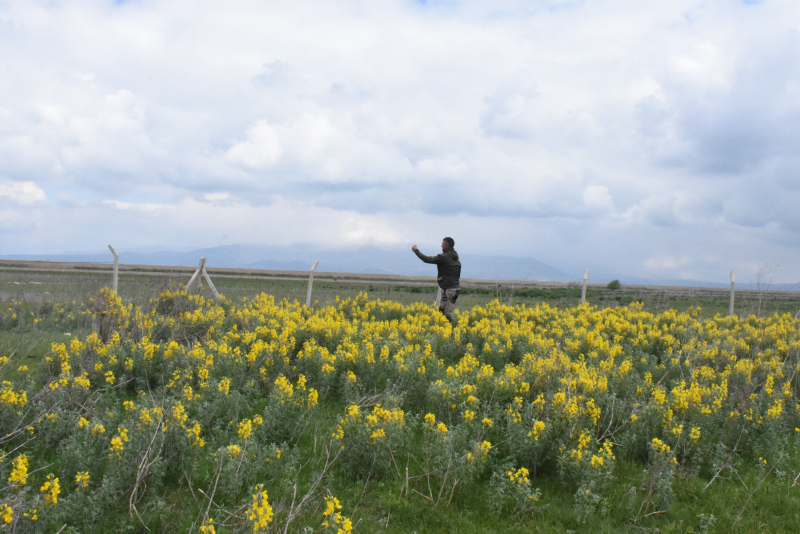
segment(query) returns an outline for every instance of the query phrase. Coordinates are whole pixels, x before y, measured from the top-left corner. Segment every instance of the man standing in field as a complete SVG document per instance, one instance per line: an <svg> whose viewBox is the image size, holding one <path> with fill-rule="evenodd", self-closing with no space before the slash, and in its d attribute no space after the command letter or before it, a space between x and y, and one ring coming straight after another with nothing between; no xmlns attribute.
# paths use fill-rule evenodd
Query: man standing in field
<svg viewBox="0 0 800 534"><path fill-rule="evenodd" d="M438 284L442 291L442 296L439 309L448 320L452 327L453 323L452 315L455 308L455 303L460 293L460 282L461 264L458 254L454 249L454 240L450 237L445 237L441 243L442 253L433 257L426 256L419 251L416 245L412 245L412 250L423 262L437 265L437 274Z"/></svg>

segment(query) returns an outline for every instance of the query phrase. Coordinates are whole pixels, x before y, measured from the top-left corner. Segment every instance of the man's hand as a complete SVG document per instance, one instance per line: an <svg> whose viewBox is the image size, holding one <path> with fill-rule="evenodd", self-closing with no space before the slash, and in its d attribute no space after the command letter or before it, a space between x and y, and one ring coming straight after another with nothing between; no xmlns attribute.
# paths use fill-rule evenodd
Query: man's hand
<svg viewBox="0 0 800 534"><path fill-rule="evenodd" d="M418 249L416 245L412 245L412 251L417 251Z"/></svg>

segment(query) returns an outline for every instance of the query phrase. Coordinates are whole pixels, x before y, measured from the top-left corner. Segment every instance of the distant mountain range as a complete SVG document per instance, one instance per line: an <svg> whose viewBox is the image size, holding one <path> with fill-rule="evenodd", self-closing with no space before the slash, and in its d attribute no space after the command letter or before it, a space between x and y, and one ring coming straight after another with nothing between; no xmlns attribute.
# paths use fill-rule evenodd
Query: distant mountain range
<svg viewBox="0 0 800 534"><path fill-rule="evenodd" d="M367 274L391 274L409 276L435 276L435 267L421 262L407 247L388 249L377 247L363 247L346 250L329 250L309 245L277 246L246 244L233 244L186 251L132 251L118 250L121 264L165 266L196 266L202 256L207 257L207 267L308 271L315 261L319 261L318 271ZM532 258L503 256L489 256L460 253L463 266L461 277L488 280L578 282L582 280L583 269L568 274L557 268ZM590 271L589 282L605 284L617 277L625 285L699 287L730 287L727 281L712 282L700 280L672 279L650 279L632 276L612 276L598 268ZM3 255L1 259L73 262L112 263L113 259L109 250L98 253ZM798 284L772 284L769 289L782 290L798 290ZM756 289L750 284L741 283L736 286L742 289ZM440 251L431 249L422 251L430 256Z"/></svg>
<svg viewBox="0 0 800 534"><path fill-rule="evenodd" d="M318 271L375 274L392 274L410 276L433 276L436 272L435 267L421 262L410 250L384 249L376 247L364 247L347 250L329 250L308 246L277 246L234 244L187 251L130 252L118 249L121 264L172 266L195 266L204 255L207 259L207 267L216 267L273 270L309 270L315 261L319 261ZM556 268L531 258L462 255L462 277L475 279L537 281L569 281L575 279ZM111 252L101 253L26 255L3 255L3 259L73 262L113 263ZM441 250L422 251L433 256Z"/></svg>

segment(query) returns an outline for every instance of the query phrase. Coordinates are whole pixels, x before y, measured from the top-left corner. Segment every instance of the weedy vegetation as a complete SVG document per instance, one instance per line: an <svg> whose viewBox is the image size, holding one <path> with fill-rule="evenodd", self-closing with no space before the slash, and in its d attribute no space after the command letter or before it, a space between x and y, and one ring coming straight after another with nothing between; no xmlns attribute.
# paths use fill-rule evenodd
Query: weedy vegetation
<svg viewBox="0 0 800 534"><path fill-rule="evenodd" d="M516 292L513 306L474 291L470 305L462 305L453 329L423 294L377 286L374 292L402 298L379 298L357 291L307 306L260 292L214 300L173 285L128 301L104 287L70 299L43 297L5 301L0 309L0 530L10 532L371 532L376 531L663 532L796 531L800 512L800 408L797 383L800 366L800 322L790 312L729 317L695 308L650 310L641 302L556 307L541 300L563 296Z"/></svg>

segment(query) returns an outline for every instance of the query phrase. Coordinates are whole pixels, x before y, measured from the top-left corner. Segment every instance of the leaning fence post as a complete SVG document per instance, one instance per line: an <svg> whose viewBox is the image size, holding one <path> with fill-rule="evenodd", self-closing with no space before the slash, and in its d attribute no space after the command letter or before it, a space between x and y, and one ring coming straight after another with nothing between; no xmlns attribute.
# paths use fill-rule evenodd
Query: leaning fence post
<svg viewBox="0 0 800 534"><path fill-rule="evenodd" d="M442 297L443 291L441 287L437 287L437 293L435 301L435 304L437 308L441 307Z"/></svg>
<svg viewBox="0 0 800 534"><path fill-rule="evenodd" d="M209 276L205 268L206 258L207 257L203 256L200 261L197 269L191 278L186 287L189 291L193 290L195 285L199 284L199 278L201 275L204 277L216 299L219 299L220 296Z"/></svg>
<svg viewBox="0 0 800 534"><path fill-rule="evenodd" d="M117 252L113 246L109 244L108 247L112 253L114 257L113 273L112 284L112 288L115 293L118 291L118 284L119 262L119 256Z"/></svg>
<svg viewBox="0 0 800 534"><path fill-rule="evenodd" d="M206 258L204 255L201 259L196 270L190 279L186 286L187 290L192 291L195 285L198 281L206 262Z"/></svg>
<svg viewBox="0 0 800 534"><path fill-rule="evenodd" d="M214 296L217 301L220 297L220 296L213 283L205 268L206 267L203 267L202 274L209 286Z"/></svg>
<svg viewBox="0 0 800 534"><path fill-rule="evenodd" d="M730 295L729 316L734 315L734 305L735 283L735 276L734 271L731 271L730 274L731 286Z"/></svg>
<svg viewBox="0 0 800 534"><path fill-rule="evenodd" d="M319 261L316 261L309 271L309 278L307 291L306 304L306 308L310 307L311 301L312 292L313 278L314 272L318 265Z"/></svg>
<svg viewBox="0 0 800 534"><path fill-rule="evenodd" d="M586 294L587 286L587 282L589 271L589 269L586 269L585 272L583 279L582 292L581 297L580 304L582 307L585 303Z"/></svg>

